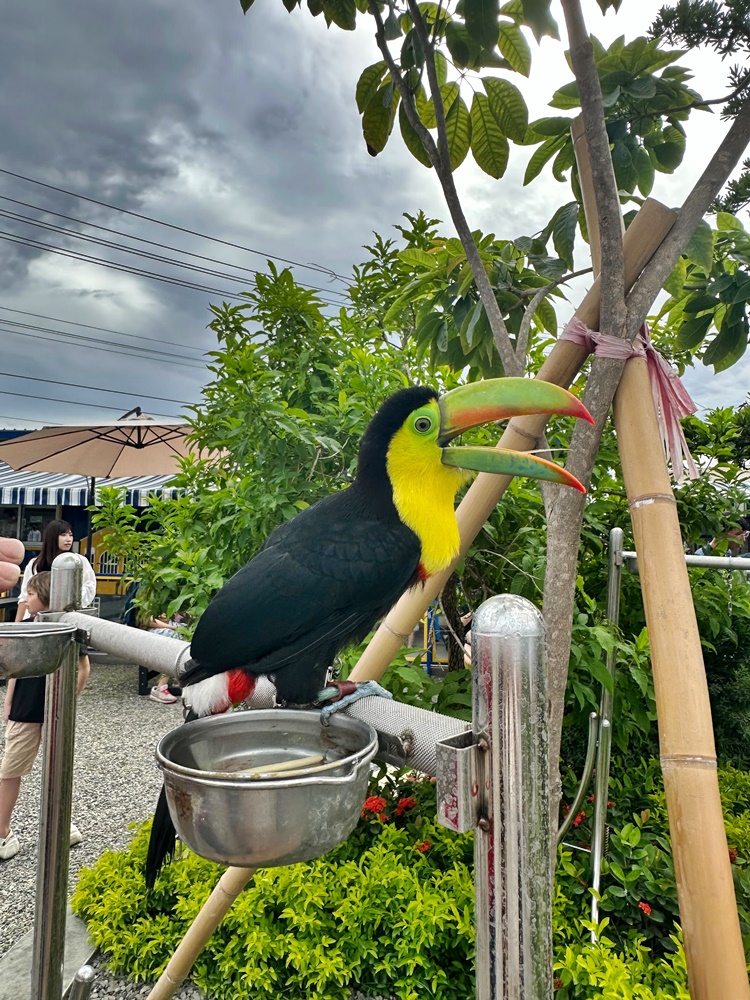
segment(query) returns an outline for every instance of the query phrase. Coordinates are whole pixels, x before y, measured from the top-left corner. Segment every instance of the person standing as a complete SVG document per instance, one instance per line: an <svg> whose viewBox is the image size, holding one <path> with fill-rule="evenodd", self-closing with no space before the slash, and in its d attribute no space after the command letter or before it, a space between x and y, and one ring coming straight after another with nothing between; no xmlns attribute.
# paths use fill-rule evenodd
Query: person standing
<svg viewBox="0 0 750 1000"><path fill-rule="evenodd" d="M11 829L11 820L20 791L22 779L31 773L41 741L44 718L47 676L12 678L8 681L3 714L6 727L5 750L0 766L0 861L9 860L20 851L19 839ZM32 576L28 583L26 605L31 618L49 609L51 572L43 571ZM77 694L81 693L89 676L90 668L88 656L79 655ZM81 843L82 834L75 824L70 825L70 846Z"/></svg>
<svg viewBox="0 0 750 1000"><path fill-rule="evenodd" d="M53 561L59 554L71 551L74 541L73 527L65 520L53 520L44 529L40 553L28 563L24 572L18 602L16 621L21 621L28 617L27 598L28 581L37 573L51 570ZM82 608L92 605L96 592L96 575L88 560L83 559L83 576L81 602Z"/></svg>

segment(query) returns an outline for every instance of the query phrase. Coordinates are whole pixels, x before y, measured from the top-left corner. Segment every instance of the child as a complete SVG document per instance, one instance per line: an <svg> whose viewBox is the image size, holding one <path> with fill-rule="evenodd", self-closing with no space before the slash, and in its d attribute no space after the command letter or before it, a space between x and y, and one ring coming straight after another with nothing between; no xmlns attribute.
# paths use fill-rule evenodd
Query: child
<svg viewBox="0 0 750 1000"><path fill-rule="evenodd" d="M46 676L12 679L8 681L4 711L6 726L5 751L0 768L0 860L8 860L18 853L20 846L18 839L11 830L11 817L20 792L21 778L30 774L40 745L44 718ZM30 578L27 585L27 607L32 617L49 610L51 573L45 570ZM77 694L82 691L90 672L88 656L80 655L78 667ZM71 823L70 838L71 846L80 843L83 837L75 825Z"/></svg>

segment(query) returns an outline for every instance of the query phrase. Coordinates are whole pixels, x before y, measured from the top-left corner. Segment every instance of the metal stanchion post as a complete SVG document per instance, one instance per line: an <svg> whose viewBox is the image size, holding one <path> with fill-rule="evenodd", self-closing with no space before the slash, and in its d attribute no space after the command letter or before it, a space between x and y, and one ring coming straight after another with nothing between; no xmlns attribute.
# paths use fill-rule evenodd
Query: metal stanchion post
<svg viewBox="0 0 750 1000"><path fill-rule="evenodd" d="M94 968L89 965L84 965L77 971L68 996L68 1000L89 1000L96 974Z"/></svg>
<svg viewBox="0 0 750 1000"><path fill-rule="evenodd" d="M471 625L473 656L473 733L479 752L477 772L479 822L475 842L477 1000L552 1000L552 945L551 922L552 882L548 774L547 681L544 651L544 625L540 614L528 600L512 595L500 595L485 602L475 614Z"/></svg>
<svg viewBox="0 0 750 1000"><path fill-rule="evenodd" d="M75 705L78 646L71 642L61 665L47 680L40 815L40 829L31 978L31 995L34 1000L60 1000L63 989L63 968L67 902L75 720ZM70 552L57 556L52 568L50 608L52 612L65 611L80 605L82 574L81 557Z"/></svg>
<svg viewBox="0 0 750 1000"><path fill-rule="evenodd" d="M600 698L598 743L596 765L594 812L591 852L592 874L592 887L597 894L600 890L602 861L604 853L612 733L611 728L613 701L613 692L603 685ZM609 538L609 563L607 597L607 619L617 627L619 619L624 532L619 528L612 528ZM613 686L616 663L616 655L613 648L607 655L606 664ZM598 923L598 900L596 894L592 896L592 923ZM593 929L590 937L594 943L598 938Z"/></svg>

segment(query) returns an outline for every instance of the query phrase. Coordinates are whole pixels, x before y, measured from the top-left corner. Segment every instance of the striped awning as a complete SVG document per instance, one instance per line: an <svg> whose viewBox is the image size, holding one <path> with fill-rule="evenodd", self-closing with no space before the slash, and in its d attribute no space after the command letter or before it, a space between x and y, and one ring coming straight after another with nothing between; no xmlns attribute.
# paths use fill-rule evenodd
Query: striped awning
<svg viewBox="0 0 750 1000"><path fill-rule="evenodd" d="M0 461L0 505L54 506L59 504L64 505L85 507L88 502L89 480L84 476L80 476L39 472L16 472ZM136 507L145 506L149 494L155 493L161 496L175 497L180 493L177 489L166 486L174 477L164 476L145 476L147 477L106 479L96 480L97 489L104 486L113 486L126 489L126 502Z"/></svg>

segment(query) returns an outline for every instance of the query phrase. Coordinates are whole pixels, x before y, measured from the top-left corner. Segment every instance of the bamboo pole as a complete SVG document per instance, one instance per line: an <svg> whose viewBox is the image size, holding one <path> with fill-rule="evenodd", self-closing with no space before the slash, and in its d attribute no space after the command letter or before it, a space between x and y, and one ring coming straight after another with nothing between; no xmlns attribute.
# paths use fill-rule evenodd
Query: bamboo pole
<svg viewBox="0 0 750 1000"><path fill-rule="evenodd" d="M747 1000L750 994L720 798L711 713L701 647L676 506L660 440L645 360L633 359L627 362L614 402L615 423L632 522L648 630L657 707L660 750L690 988L693 1000Z"/></svg>
<svg viewBox="0 0 750 1000"><path fill-rule="evenodd" d="M657 423L646 360L635 357L627 362L614 401L614 416L623 473L631 515L650 644L660 743L660 752L690 990L693 1000L746 1000L750 996L744 952L720 800L711 712L701 647L676 506ZM601 268L600 239L591 168L582 117L571 124L595 273Z"/></svg>
<svg viewBox="0 0 750 1000"><path fill-rule="evenodd" d="M422 588L414 588L403 596L387 615L360 658L350 677L354 681L380 678L445 584L457 562L462 558L513 478L482 473L477 476L456 510L461 539L459 555L448 569L428 579ZM675 212L653 199L647 199L624 237L626 289L630 289L670 229L676 217ZM569 386L588 356L586 349L567 341L557 341L536 377L565 387ZM508 425L497 446L526 452L536 447L548 420L544 414L514 418ZM600 307L600 284L597 278L576 311L576 316L592 330L598 327Z"/></svg>
<svg viewBox="0 0 750 1000"><path fill-rule="evenodd" d="M187 977L197 957L228 911L236 898L254 876L256 869L231 867L226 869L221 878L186 933L173 955L164 971L148 995L147 1000L170 1000Z"/></svg>

